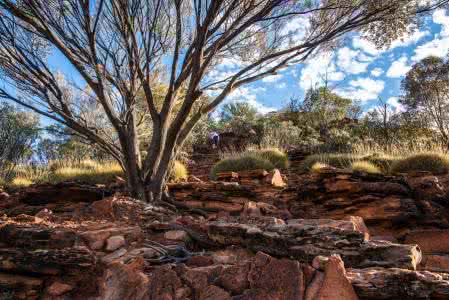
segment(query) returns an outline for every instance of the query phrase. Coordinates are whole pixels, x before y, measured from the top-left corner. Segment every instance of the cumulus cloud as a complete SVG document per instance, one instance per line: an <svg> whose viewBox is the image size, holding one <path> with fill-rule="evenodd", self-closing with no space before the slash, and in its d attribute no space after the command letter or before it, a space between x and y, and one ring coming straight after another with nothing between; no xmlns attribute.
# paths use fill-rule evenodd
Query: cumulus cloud
<svg viewBox="0 0 449 300"><path fill-rule="evenodd" d="M274 75L266 77L265 76L262 80L262 82L267 83L277 82L278 81L282 79L283 77L284 76L277 74L279 75Z"/></svg>
<svg viewBox="0 0 449 300"><path fill-rule="evenodd" d="M403 76L411 69L411 65L407 65L408 58L406 56L402 56L401 58L393 62L388 70L386 75L391 78L398 78Z"/></svg>
<svg viewBox="0 0 449 300"><path fill-rule="evenodd" d="M430 32L426 30L427 31L422 31L416 30L411 34L407 35L392 42L391 45L387 48L382 49L378 49L375 44L359 36L354 37L352 43L354 48L362 50L364 52L373 56L377 56L387 51L400 47L406 47L416 43L420 40L426 36L430 34Z"/></svg>
<svg viewBox="0 0 449 300"><path fill-rule="evenodd" d="M377 77L381 76L384 72L381 68L377 67L378 68L373 68L375 69L371 70L371 74L372 76Z"/></svg>
<svg viewBox="0 0 449 300"><path fill-rule="evenodd" d="M391 97L387 100L387 104L391 106L397 111L403 112L405 111L405 107L400 103L399 102L399 98L397 97Z"/></svg>
<svg viewBox="0 0 449 300"><path fill-rule="evenodd" d="M442 9L434 12L432 18L434 23L441 25L441 30L439 34L436 34L434 39L417 47L415 50L415 54L412 58L413 61L418 61L426 57L431 56L437 56L442 57L446 55L449 51L449 18L447 10Z"/></svg>
<svg viewBox="0 0 449 300"><path fill-rule="evenodd" d="M302 69L299 84L301 88L305 90L318 84L322 84L326 78L329 81L338 81L343 80L345 76L344 73L338 71L334 62L334 54L330 53L323 53L318 55L309 61Z"/></svg>
<svg viewBox="0 0 449 300"><path fill-rule="evenodd" d="M270 107L263 104L257 101L257 93L265 91L265 88L261 88L241 87L236 89L227 97L226 102L245 102L251 105L256 108L259 113L264 114L278 110L274 107Z"/></svg>
<svg viewBox="0 0 449 300"><path fill-rule="evenodd" d="M381 80L375 80L368 78L357 78L359 79L349 81L349 87L343 88L336 90L336 91L340 96L350 98L356 100L365 101L372 100L378 98L379 94L384 90L385 83Z"/></svg>
<svg viewBox="0 0 449 300"><path fill-rule="evenodd" d="M363 63L359 61L359 57L361 53L360 51L353 50L347 47L344 47L338 50L338 55L337 64L339 68L343 71L347 73L354 74L358 74L366 72L369 64L367 63ZM366 59L366 56L361 57Z"/></svg>

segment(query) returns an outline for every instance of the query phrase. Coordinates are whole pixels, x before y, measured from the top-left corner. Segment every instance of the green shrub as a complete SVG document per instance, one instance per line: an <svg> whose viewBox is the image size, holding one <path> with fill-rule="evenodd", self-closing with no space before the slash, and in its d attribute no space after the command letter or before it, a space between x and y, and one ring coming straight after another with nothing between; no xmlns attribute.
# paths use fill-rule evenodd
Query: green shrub
<svg viewBox="0 0 449 300"><path fill-rule="evenodd" d="M314 154L316 155L311 155L306 158L301 164L301 170L306 171L310 171L315 164L318 163L324 164L332 167L339 168L350 168L354 161L358 160L358 157L352 154Z"/></svg>
<svg viewBox="0 0 449 300"><path fill-rule="evenodd" d="M355 161L357 162L353 162L352 167L351 167L353 171L358 172L362 172L370 174L378 174L382 173L381 169L379 167L372 163L367 161Z"/></svg>
<svg viewBox="0 0 449 300"><path fill-rule="evenodd" d="M240 155L235 158L226 158L220 161L213 166L211 172L211 178L215 180L218 173L227 172L234 172L250 170L263 169L269 171L273 170L276 167L268 160L263 158L259 155L255 153L248 152Z"/></svg>
<svg viewBox="0 0 449 300"><path fill-rule="evenodd" d="M283 169L288 168L289 164L288 155L282 151L276 148L269 148L271 149L266 149L258 151L254 154L262 156L260 157L269 161L273 164L275 168Z"/></svg>
<svg viewBox="0 0 449 300"><path fill-rule="evenodd" d="M445 173L449 171L449 157L446 155L435 153L423 153L410 156L404 159L394 162L391 168L391 173L406 173L416 171L426 171L434 173Z"/></svg>
<svg viewBox="0 0 449 300"><path fill-rule="evenodd" d="M170 171L169 178L170 181L178 182L182 180L187 180L188 176L188 171L185 165L179 161L175 161Z"/></svg>

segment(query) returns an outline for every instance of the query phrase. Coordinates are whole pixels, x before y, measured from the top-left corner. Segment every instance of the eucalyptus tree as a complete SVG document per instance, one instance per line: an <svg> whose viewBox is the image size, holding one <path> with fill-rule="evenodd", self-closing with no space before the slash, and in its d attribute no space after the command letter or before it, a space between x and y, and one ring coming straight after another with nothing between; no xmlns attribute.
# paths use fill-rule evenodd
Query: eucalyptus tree
<svg viewBox="0 0 449 300"><path fill-rule="evenodd" d="M449 59L445 59L438 57L430 56L414 64L411 69L406 75L402 82L402 87L404 94L400 101L404 105L407 110L415 115L425 118L430 126L438 132L445 145L449 148Z"/></svg>
<svg viewBox="0 0 449 300"><path fill-rule="evenodd" d="M302 62L318 51L324 51L333 47L348 33L357 31L383 46L404 34L416 24L420 15L433 9L447 5L448 0L417 1L412 0L194 0L0 0L0 71L3 84L0 88L0 97L18 103L70 128L85 138L94 142L118 161L125 171L129 188L134 196L149 200L161 198L168 167L177 151L201 117L215 109L231 92L248 84L275 74L282 69ZM139 149L138 126L140 122L137 95L143 91L145 108L150 116L145 122L151 122L152 133L143 158ZM85 101L94 101L113 132L106 135L102 134L103 128L96 128L86 114ZM153 85L155 74L165 74L164 82L167 86L161 107L155 104ZM223 65L233 65L232 69L221 73ZM181 104L174 110L175 101ZM66 66L58 72L57 66ZM66 80L61 80L60 72Z"/></svg>

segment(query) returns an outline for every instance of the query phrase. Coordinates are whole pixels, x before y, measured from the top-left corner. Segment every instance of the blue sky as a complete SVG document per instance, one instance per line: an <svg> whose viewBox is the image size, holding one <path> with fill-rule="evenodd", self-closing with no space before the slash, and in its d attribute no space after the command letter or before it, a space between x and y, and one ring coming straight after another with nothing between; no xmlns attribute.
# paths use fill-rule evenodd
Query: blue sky
<svg viewBox="0 0 449 300"><path fill-rule="evenodd" d="M260 112L266 112L281 108L291 96L302 97L306 89L320 82L327 72L330 86L339 94L361 102L366 111L378 102L379 96L400 111L401 108L397 101L397 96L401 94L400 85L402 79L413 63L431 55L445 57L449 51L449 12L445 10L438 10L428 17L424 25L412 34L394 42L388 49L379 50L371 43L355 34L347 37L343 45L332 53L320 53L309 60L305 64L293 66L272 77L268 77L261 81L236 90L226 101L246 101L256 106Z"/></svg>
<svg viewBox="0 0 449 300"><path fill-rule="evenodd" d="M365 110L376 105L379 97L401 110L396 98L401 94L400 85L402 79L413 63L430 55L434 55L443 57L449 54L449 12L445 10L438 10L428 17L424 25L412 34L394 42L388 49L379 50L371 43L355 34L348 36L341 47L332 52L326 53L319 53L305 63L285 69L275 76L268 77L253 84L239 88L226 98L225 102L238 101L245 101L254 105L260 112L264 113L282 108L287 102L290 97L302 97L306 89L321 82L327 71L330 86L339 94L355 100L360 100ZM54 52L49 61L52 68L61 71L67 80L73 80L81 85L83 81L71 65L64 59L60 53ZM238 67L240 63L236 58L222 62L221 69L210 71L209 75L221 78L234 67ZM297 21L286 25L284 31L300 35L304 29L304 25ZM49 122L43 118L44 123Z"/></svg>

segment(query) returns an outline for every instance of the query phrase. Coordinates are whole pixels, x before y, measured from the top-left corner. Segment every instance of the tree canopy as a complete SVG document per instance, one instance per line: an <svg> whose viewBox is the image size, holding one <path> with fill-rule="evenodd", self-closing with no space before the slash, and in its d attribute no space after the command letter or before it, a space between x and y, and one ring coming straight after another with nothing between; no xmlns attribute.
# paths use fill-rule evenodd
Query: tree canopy
<svg viewBox="0 0 449 300"><path fill-rule="evenodd" d="M276 73L282 69L302 62L316 53L336 46L347 33L357 31L382 47L417 27L420 15L448 4L447 0L418 1L410 0L346 0L298 1L272 0L67 0L0 0L0 77L3 83L0 87L0 98L16 102L71 129L79 135L91 141L118 161L126 172L129 188L134 196L149 199L160 199L169 166L173 157L194 127L202 117L216 108L233 90ZM138 99L141 94L150 117L144 122L150 122L152 133L145 144L146 151L141 151L138 128L140 120ZM62 74L51 66L50 61L55 52L69 65L74 75ZM162 96L162 105L157 104L155 79L160 78L167 87ZM219 66L226 62L231 62L238 67L227 75L216 76ZM294 32L285 29L291 21L300 25ZM99 110L97 122L92 122L92 109ZM206 95L213 96L205 102L200 101Z"/></svg>

